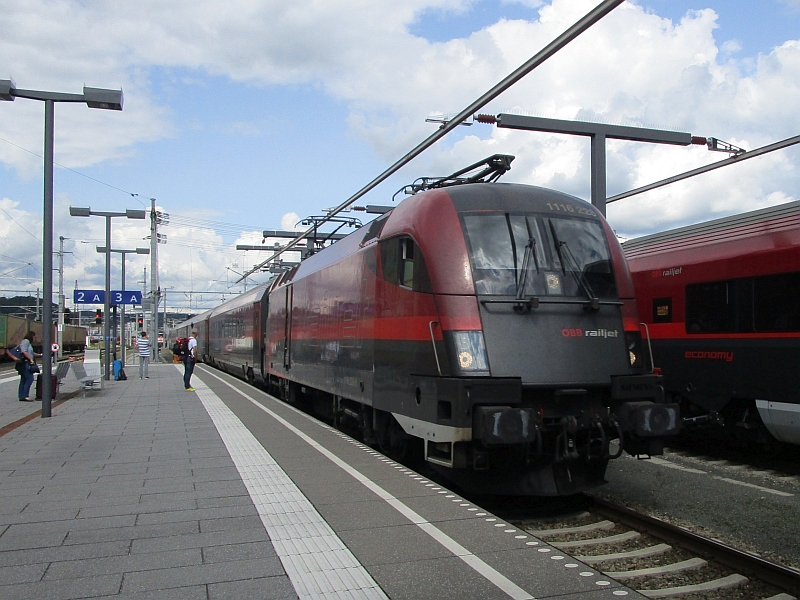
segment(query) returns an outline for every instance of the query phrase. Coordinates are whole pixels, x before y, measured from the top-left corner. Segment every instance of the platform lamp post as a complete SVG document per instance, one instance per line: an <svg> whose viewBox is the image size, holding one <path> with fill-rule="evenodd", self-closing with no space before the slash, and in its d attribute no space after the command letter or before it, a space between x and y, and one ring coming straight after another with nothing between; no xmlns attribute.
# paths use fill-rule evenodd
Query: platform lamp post
<svg viewBox="0 0 800 600"><path fill-rule="evenodd" d="M45 103L44 138L44 199L43 222L43 291L47 308L43 313L43 323L42 410L41 414L43 418L51 416L52 374L52 300L53 285L52 278L53 256L53 170L54 106L56 102L85 102L89 108L113 110L122 110L123 104L122 90L114 90L84 87L82 94L74 94L22 89L18 89L12 79L0 79L0 101L14 101L16 97L44 101Z"/></svg>
<svg viewBox="0 0 800 600"><path fill-rule="evenodd" d="M104 304L104 317L103 321L104 341L104 380L110 380L110 354L109 350L110 312L110 299L111 301L110 278L111 219L115 217L126 217L130 219L138 219L142 220L146 218L146 211L128 209L124 212L93 211L89 208L76 207L70 206L69 211L71 216L85 217L94 216L101 216L106 218L105 273Z"/></svg>
<svg viewBox="0 0 800 600"><path fill-rule="evenodd" d="M150 255L150 248L137 248L135 249L111 249L110 253L118 253L122 255L122 262L121 275L122 285L121 290L126 291L125 258L127 254ZM126 351L125 340L125 305L122 303L120 310L121 332L120 337L122 349L121 357L121 362L123 369L125 366ZM106 254L106 247L96 246L96 252ZM114 337L117 337L115 332Z"/></svg>

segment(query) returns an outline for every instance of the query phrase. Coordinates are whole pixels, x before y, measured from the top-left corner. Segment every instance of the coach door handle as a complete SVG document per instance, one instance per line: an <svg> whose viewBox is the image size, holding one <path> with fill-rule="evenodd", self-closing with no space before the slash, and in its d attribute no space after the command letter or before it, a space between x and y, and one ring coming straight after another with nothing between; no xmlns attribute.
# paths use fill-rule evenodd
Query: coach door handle
<svg viewBox="0 0 800 600"><path fill-rule="evenodd" d="M442 376L442 373L438 353L436 348L434 332L434 325L439 323L438 321L434 320L429 322L429 329L432 343L433 347L434 355L437 367L437 370L440 377Z"/></svg>

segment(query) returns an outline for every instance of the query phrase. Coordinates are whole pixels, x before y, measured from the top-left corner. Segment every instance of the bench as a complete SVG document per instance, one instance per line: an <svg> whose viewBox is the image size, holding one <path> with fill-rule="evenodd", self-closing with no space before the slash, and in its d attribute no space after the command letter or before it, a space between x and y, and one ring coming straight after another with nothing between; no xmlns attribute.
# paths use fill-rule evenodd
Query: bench
<svg viewBox="0 0 800 600"><path fill-rule="evenodd" d="M54 374L56 381L56 385L54 397L57 394L61 381L66 377L69 371L70 367L70 363L67 361L63 361L58 363L56 368L53 374Z"/></svg>
<svg viewBox="0 0 800 600"><path fill-rule="evenodd" d="M95 383L101 387L102 379L97 375L87 375L87 373L83 363L79 362L74 362L72 363L66 363L72 365L73 372L80 385L83 390L83 397L86 397L86 391L90 389L95 389Z"/></svg>
<svg viewBox="0 0 800 600"><path fill-rule="evenodd" d="M53 386L51 392L51 398L56 399L60 386L61 382L67 375L71 364L67 361L62 361L57 364L55 369L51 371ZM41 399L42 395L42 390L40 387L40 383L37 383L37 399ZM37 377L41 378L42 374Z"/></svg>

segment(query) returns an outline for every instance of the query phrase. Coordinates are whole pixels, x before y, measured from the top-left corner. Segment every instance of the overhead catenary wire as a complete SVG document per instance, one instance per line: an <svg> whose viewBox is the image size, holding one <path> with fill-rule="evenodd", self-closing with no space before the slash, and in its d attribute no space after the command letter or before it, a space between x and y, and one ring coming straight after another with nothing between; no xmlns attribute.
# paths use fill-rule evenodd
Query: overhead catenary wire
<svg viewBox="0 0 800 600"><path fill-rule="evenodd" d="M54 161L53 164L58 167L69 171L100 184L129 195L144 205L138 198L138 193L133 193L100 180L58 163ZM39 158L43 160L44 158L41 154L14 143L4 138L0 137L0 141L5 142L15 147Z"/></svg>
<svg viewBox="0 0 800 600"><path fill-rule="evenodd" d="M605 0L579 20L553 41L459 113L451 120L442 124L440 128L352 196L329 212L326 217L288 243L280 250L245 273L237 282L242 281L259 270L270 261L292 248L319 227L381 183L459 125L520 80L620 5L625 0Z"/></svg>
<svg viewBox="0 0 800 600"><path fill-rule="evenodd" d="M737 155L658 181L623 193L612 196L606 199L606 204L614 202L670 184L685 179L713 170L740 162L800 143L800 135L799 135Z"/></svg>

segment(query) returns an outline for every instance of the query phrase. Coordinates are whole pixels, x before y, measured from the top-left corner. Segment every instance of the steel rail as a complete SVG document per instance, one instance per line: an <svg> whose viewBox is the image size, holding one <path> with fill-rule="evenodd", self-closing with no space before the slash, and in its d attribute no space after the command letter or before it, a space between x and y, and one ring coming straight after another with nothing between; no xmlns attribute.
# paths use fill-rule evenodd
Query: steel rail
<svg viewBox="0 0 800 600"><path fill-rule="evenodd" d="M240 282L259 270L271 260L294 247L316 228L349 206L358 199L381 183L472 115L524 77L620 5L625 0L605 0L597 6L544 48L468 106L449 121L445 123L435 132L352 196L329 212L325 219L301 234L282 249L246 272L236 283Z"/></svg>
<svg viewBox="0 0 800 600"><path fill-rule="evenodd" d="M605 517L624 524L638 531L644 531L656 537L680 546L694 553L706 556L737 571L764 581L793 594L800 594L800 571L771 562L753 554L731 547L719 541L704 537L682 528L593 496L587 495L592 505L591 508Z"/></svg>
<svg viewBox="0 0 800 600"><path fill-rule="evenodd" d="M626 192L612 196L606 199L607 204L667 185L700 174L756 157L777 150L785 148L792 145L800 143L800 135L799 135L765 146L703 166Z"/></svg>

